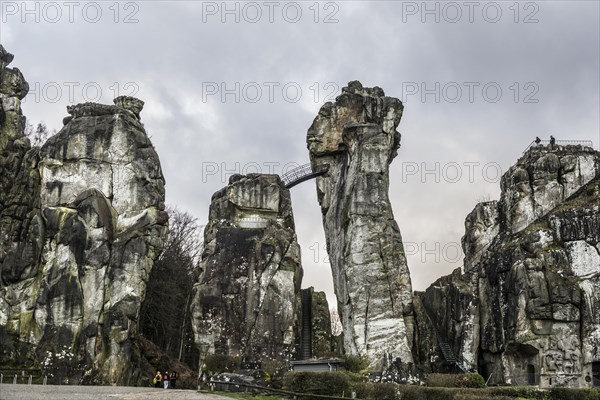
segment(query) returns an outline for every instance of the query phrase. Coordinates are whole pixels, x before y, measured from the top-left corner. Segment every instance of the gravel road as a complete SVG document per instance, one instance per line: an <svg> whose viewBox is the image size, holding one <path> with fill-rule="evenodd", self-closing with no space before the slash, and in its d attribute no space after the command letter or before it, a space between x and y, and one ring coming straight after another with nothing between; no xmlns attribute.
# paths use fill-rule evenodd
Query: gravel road
<svg viewBox="0 0 600 400"><path fill-rule="evenodd" d="M87 386L68 386L8 384L2 384L0 387L0 400L135 400L139 399L156 400L225 400L228 398L216 395L199 393L193 390L168 390L153 388L125 387Z"/></svg>

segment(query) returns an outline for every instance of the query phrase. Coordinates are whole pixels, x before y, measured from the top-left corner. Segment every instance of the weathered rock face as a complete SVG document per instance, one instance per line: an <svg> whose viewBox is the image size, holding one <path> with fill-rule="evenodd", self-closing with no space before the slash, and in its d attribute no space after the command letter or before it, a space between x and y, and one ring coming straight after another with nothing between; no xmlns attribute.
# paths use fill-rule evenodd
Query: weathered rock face
<svg viewBox="0 0 600 400"><path fill-rule="evenodd" d="M7 67L13 59L13 55L9 53L0 45L0 174L0 265L4 260L9 252L15 250L24 239L29 227L25 220L32 219L27 215L33 207L37 197L39 179L36 174L29 174L37 162L37 154L33 152L28 152L31 148L29 140L24 136L25 120L21 110L21 101L28 92L28 85L20 71L16 68ZM15 186L15 181L24 182L19 187ZM21 261L32 264L31 255L28 260Z"/></svg>
<svg viewBox="0 0 600 400"><path fill-rule="evenodd" d="M518 162L505 173L501 182L502 194L500 207L504 217L505 229L513 233L520 231L529 225L536 219L544 215L574 193L585 184L595 177L597 173L597 156L593 149L580 146L565 146L552 146L537 146L531 148Z"/></svg>
<svg viewBox="0 0 600 400"><path fill-rule="evenodd" d="M332 335L331 328L331 317L328 303L325 292L316 292L310 288L311 294L311 309L312 341L313 358L323 358L335 355L335 342Z"/></svg>
<svg viewBox="0 0 600 400"><path fill-rule="evenodd" d="M96 382L115 384L136 384L139 380L139 350L136 342L137 320L149 273L162 247L167 231L167 216L164 211L164 182L158 157L138 118L143 102L133 98L117 98L114 106L88 103L71 107L63 129L45 143L41 149L31 149L23 157L16 174L11 175L12 168L2 164L2 177L10 191L2 193L0 248L1 279L0 298L0 330L15 339L15 347L3 355L0 365L9 362L11 353L25 347L21 355L24 363L57 372L71 381ZM7 121L17 121L18 111L9 111L16 115L4 120L2 127L3 148L18 148L18 142L28 143L23 134L22 125L6 125Z"/></svg>
<svg viewBox="0 0 600 400"><path fill-rule="evenodd" d="M446 333L445 341L473 367L477 365L486 378L493 373L490 381L523 384L535 383L544 386L590 386L592 379L592 363L600 362L600 186L600 154L592 149L580 146L555 146L533 147L502 177L501 201L479 204L467 219L463 246L466 256L463 276L457 270L453 276L440 279L421 296L431 322L441 331Z"/></svg>
<svg viewBox="0 0 600 400"><path fill-rule="evenodd" d="M400 358L404 362L412 362L411 350L414 325L411 283L399 228L394 219L388 196L389 176L389 165L397 153L401 136L396 130L404 107L398 99L385 96L380 88L363 88L359 82L350 82L334 103L325 103L308 131L307 141L313 167L328 166L328 172L317 179L318 198L323 214L323 220L340 316L344 329L344 346L347 353L368 355L373 370L381 370L389 358Z"/></svg>
<svg viewBox="0 0 600 400"><path fill-rule="evenodd" d="M24 129L25 119L22 115L21 108L21 101L26 95L28 91L28 85L18 68L7 68L13 59L13 55L7 52L1 44L0 47L0 94L1 98L0 107L0 122L3 128L3 135L0 143L5 150L9 151L8 144L16 139L21 137ZM4 198L8 188L5 186L8 181L8 176L2 175L3 190L0 196ZM2 155L2 163L3 167L9 166L6 151ZM12 149L14 154L19 148Z"/></svg>
<svg viewBox="0 0 600 400"><path fill-rule="evenodd" d="M300 261L300 249L297 243L291 206L290 194L277 175L250 174L245 176L235 175L230 178L229 185L213 195L210 208L209 221L204 233L204 251L200 265L202 273L194 288L194 300L192 305L195 339L202 356L208 354L222 354L245 357L252 361L285 360L289 359L294 350L300 302L299 297L302 272Z"/></svg>
<svg viewBox="0 0 600 400"><path fill-rule="evenodd" d="M331 317L328 303L325 292L316 292L313 287L301 290L301 297L302 301L301 314L299 319L300 329L296 339L298 351L297 349L298 358L304 359L323 358L329 358L336 355L336 343L331 331Z"/></svg>

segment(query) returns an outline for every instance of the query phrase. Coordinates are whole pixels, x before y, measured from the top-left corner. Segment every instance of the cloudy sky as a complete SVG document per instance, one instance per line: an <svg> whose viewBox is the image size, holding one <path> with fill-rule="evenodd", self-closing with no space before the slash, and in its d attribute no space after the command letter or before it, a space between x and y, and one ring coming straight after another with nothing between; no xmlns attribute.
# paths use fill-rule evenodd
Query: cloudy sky
<svg viewBox="0 0 600 400"><path fill-rule="evenodd" d="M22 107L32 124L43 120L50 129L60 129L67 105L91 100L110 104L116 95L131 94L147 102L141 118L160 156L167 183L167 202L196 216L202 225L206 223L211 195L225 184L232 173L281 172L307 162L306 132L322 103L332 100L350 80L359 80L366 86L379 86L405 103L404 115L398 129L402 135L401 149L390 170L390 196L406 247L414 289L423 290L438 277L461 265L460 239L464 232L464 218L479 201L499 198L499 176L513 164L536 136L546 139L552 134L559 140L591 140L596 149L600 145L599 62L599 1L478 2L346 1L251 2L169 1L61 1L29 2L1 0L0 41L16 57L11 66L20 68L32 88ZM326 291L333 300L333 289L314 181L292 188L292 198L305 275L303 285Z"/></svg>

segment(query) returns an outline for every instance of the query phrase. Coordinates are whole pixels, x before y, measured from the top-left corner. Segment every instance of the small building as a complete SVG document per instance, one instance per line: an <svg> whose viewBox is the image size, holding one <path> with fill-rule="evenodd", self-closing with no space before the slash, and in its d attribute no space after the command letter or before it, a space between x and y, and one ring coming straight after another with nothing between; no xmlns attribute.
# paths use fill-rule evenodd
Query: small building
<svg viewBox="0 0 600 400"><path fill-rule="evenodd" d="M339 359L310 359L306 360L291 361L292 371L297 372L334 372L339 370L343 361Z"/></svg>

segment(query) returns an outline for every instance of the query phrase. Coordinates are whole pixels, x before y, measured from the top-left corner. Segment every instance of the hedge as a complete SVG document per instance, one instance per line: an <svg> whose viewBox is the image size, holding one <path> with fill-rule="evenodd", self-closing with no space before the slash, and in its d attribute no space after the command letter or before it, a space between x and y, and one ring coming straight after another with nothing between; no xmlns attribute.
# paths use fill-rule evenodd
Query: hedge
<svg viewBox="0 0 600 400"><path fill-rule="evenodd" d="M443 374L436 373L427 375L426 384L427 386L432 387L476 388L481 388L485 387L485 381L482 376L477 373L453 374Z"/></svg>
<svg viewBox="0 0 600 400"><path fill-rule="evenodd" d="M549 392L549 400L569 400L573 399L582 400L600 400L600 389L590 388L573 389L563 388L552 388Z"/></svg>
<svg viewBox="0 0 600 400"><path fill-rule="evenodd" d="M284 389L293 392L334 396L350 396L350 378L348 374L343 372L289 372L284 375L283 382Z"/></svg>
<svg viewBox="0 0 600 400"><path fill-rule="evenodd" d="M600 390L592 388L554 388L545 390L530 386L519 387L515 386L481 388L455 387L438 387L396 384L392 383L375 383L362 381L361 375L344 372L287 372L284 377L284 389L299 393L306 393L350 398L352 391L356 392L356 398L367 400L512 400L516 399L537 400L600 400ZM461 374L460 378L454 377L453 383L464 384L466 374ZM469 374L469 384L480 380L474 374Z"/></svg>

